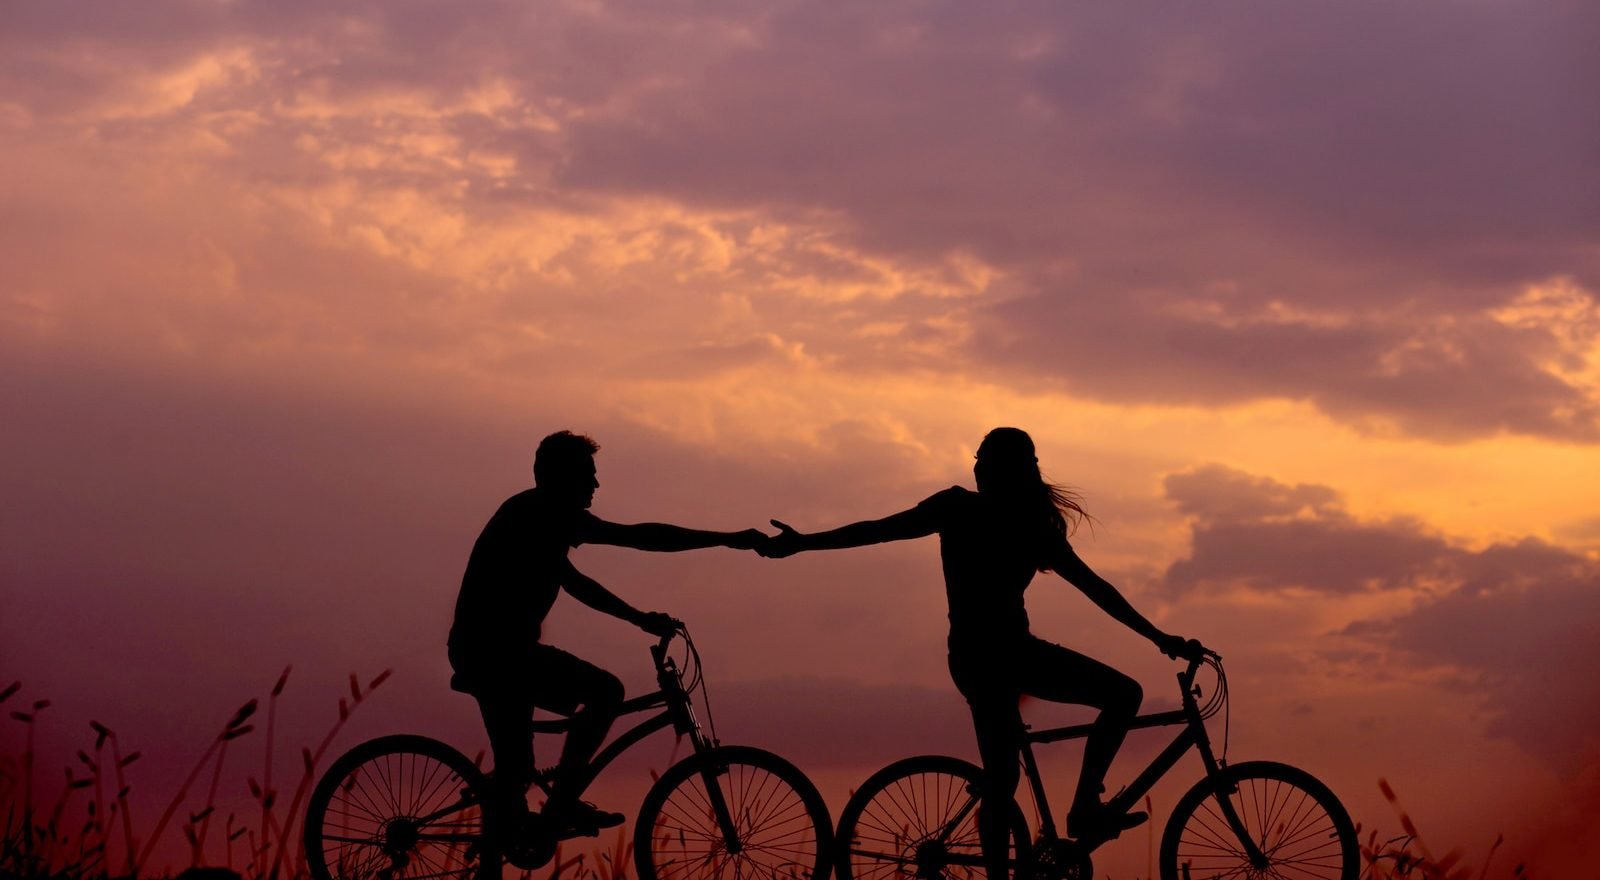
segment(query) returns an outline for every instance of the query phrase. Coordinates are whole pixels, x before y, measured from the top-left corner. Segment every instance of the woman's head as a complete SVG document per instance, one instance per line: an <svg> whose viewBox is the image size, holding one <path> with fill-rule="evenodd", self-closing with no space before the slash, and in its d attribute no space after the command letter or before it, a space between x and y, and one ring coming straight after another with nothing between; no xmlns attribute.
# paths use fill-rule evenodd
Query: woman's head
<svg viewBox="0 0 1600 880"><path fill-rule="evenodd" d="M1035 448L1030 436L1019 428L999 427L987 433L977 450L974 472L980 492L996 492L1002 494L1010 494L1031 489L1041 480Z"/></svg>
<svg viewBox="0 0 1600 880"><path fill-rule="evenodd" d="M1020 505L1024 511L1039 515L1054 532L1065 535L1081 520L1088 518L1075 492L1045 480L1039 467L1035 447L1031 438L1025 431L1012 427L997 427L986 434L977 451L974 473L980 494L997 499L1008 505Z"/></svg>

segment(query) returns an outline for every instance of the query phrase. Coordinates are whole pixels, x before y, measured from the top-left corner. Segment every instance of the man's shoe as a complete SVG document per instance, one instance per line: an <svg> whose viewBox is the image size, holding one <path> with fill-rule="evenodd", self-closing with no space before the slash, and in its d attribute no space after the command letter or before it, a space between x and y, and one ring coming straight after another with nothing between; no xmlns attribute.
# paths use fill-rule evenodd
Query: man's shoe
<svg viewBox="0 0 1600 880"><path fill-rule="evenodd" d="M1132 811L1118 814L1110 811L1104 804L1092 809L1074 809L1067 815L1067 830L1068 836L1078 840L1093 838L1114 839L1125 831L1138 826L1148 820L1148 814L1143 811Z"/></svg>
<svg viewBox="0 0 1600 880"><path fill-rule="evenodd" d="M553 810L547 806L545 813L554 823L563 828L587 835L594 835L600 830L622 824L626 817L620 813L603 810L591 803L582 800L563 805L556 805Z"/></svg>

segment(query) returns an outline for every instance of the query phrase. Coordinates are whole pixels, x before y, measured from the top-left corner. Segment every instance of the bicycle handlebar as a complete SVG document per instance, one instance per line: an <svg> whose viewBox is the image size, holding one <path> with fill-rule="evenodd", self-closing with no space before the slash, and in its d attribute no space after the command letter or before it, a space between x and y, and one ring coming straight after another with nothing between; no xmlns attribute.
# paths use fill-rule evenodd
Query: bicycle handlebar
<svg viewBox="0 0 1600 880"><path fill-rule="evenodd" d="M663 663L670 643L675 639L681 636L687 637L687 628L683 621L673 618L673 627L670 631L657 636L657 643L650 648L652 656L658 667Z"/></svg>

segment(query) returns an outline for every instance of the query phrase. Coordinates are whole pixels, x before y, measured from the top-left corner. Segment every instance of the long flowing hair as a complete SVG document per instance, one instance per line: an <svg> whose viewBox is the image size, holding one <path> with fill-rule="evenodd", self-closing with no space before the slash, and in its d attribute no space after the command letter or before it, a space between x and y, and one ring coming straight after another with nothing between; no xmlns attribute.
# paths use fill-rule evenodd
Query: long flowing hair
<svg viewBox="0 0 1600 880"><path fill-rule="evenodd" d="M980 466L986 466L1000 491L1022 503L1027 516L1036 516L1044 531L1064 537L1071 536L1082 522L1093 523L1093 518L1083 506L1081 494L1073 488L1046 480L1040 470L1033 441L1025 431L1010 427L998 427L987 433L979 447L977 455Z"/></svg>

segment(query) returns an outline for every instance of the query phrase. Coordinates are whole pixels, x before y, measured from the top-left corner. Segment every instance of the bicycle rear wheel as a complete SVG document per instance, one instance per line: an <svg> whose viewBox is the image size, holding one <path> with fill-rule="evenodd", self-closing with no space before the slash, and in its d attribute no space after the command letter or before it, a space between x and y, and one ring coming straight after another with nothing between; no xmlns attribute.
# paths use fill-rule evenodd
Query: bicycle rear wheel
<svg viewBox="0 0 1600 880"><path fill-rule="evenodd" d="M789 762L772 753L751 747L727 746L696 753L668 769L645 796L635 829L635 860L640 880L824 880L832 851L832 831L825 803L810 780ZM732 838L724 831L724 822L731 826Z"/></svg>
<svg viewBox="0 0 1600 880"><path fill-rule="evenodd" d="M977 823L981 770L969 762L946 756L918 756L897 761L874 774L856 791L843 810L836 835L839 851L837 862L838 880L939 880L982 880L986 877ZM1025 819L1013 801L1009 805L1011 875L1024 876L1016 867L1031 865L1031 843Z"/></svg>
<svg viewBox="0 0 1600 880"><path fill-rule="evenodd" d="M1161 880L1207 880L1246 877L1292 877L1301 880L1357 880L1360 872L1359 846L1354 825L1338 798L1321 782L1298 768L1274 762L1247 762L1224 768L1217 776L1200 781L1179 800L1163 832L1159 863ZM1266 861L1255 865L1221 808L1220 799L1225 798Z"/></svg>
<svg viewBox="0 0 1600 880"><path fill-rule="evenodd" d="M396 734L361 743L335 761L319 781L309 800L303 835L310 875L316 880L490 880L500 877L500 856L485 846L480 792L484 790L484 776L458 751L429 737Z"/></svg>

